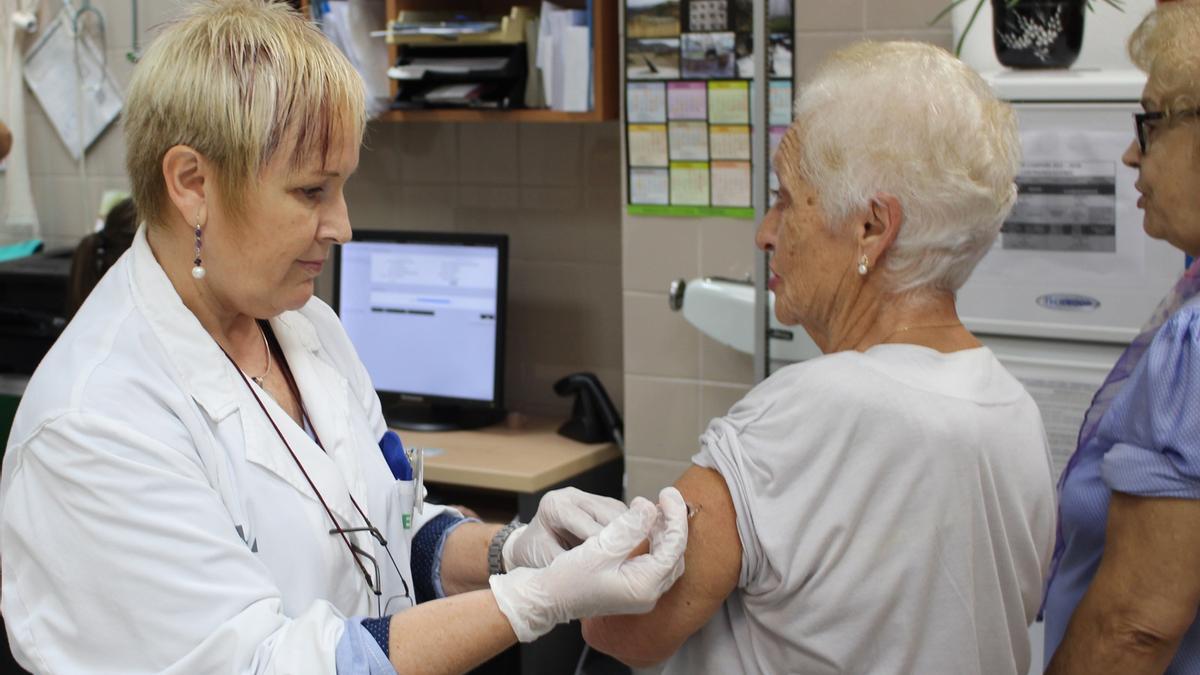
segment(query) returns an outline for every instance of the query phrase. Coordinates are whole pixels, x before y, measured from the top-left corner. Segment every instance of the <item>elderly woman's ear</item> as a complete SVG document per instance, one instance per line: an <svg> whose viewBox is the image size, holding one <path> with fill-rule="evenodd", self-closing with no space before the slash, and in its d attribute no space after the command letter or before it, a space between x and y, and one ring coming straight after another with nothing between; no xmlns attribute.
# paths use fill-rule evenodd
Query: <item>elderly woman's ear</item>
<svg viewBox="0 0 1200 675"><path fill-rule="evenodd" d="M858 240L859 248L867 259L869 266L874 267L896 240L904 219L903 208L898 198L888 193L877 193L871 200L862 226L854 233Z"/></svg>

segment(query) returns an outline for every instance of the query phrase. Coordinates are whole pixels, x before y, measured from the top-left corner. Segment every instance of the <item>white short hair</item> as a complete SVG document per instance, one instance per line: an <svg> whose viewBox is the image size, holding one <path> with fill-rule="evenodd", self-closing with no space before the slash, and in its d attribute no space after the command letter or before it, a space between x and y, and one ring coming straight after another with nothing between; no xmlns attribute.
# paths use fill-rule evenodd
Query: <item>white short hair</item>
<svg viewBox="0 0 1200 675"><path fill-rule="evenodd" d="M957 291L992 245L1017 196L1015 181L1020 162L1020 143L1013 108L997 99L981 77L946 51L929 44L913 42L862 42L841 50L827 58L796 101L797 173L817 189L824 212L832 226L842 225L881 192L898 197L905 217L897 239L885 256L885 268L896 292Z"/></svg>

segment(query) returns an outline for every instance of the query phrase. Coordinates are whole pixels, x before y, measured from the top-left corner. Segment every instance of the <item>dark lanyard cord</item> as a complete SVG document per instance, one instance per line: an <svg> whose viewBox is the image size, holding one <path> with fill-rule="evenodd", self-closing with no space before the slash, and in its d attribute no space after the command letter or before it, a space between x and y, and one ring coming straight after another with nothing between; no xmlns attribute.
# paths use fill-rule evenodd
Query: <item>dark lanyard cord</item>
<svg viewBox="0 0 1200 675"><path fill-rule="evenodd" d="M229 354L218 344L222 352L234 367L284 445L333 523L335 529L343 540L354 561L366 579L370 579L369 573L357 555L345 532L340 526L335 516L303 465L274 420L244 374ZM350 493L350 499L365 521L366 517ZM291 386L290 375L288 375L289 386ZM302 403L301 412L305 415ZM316 431L314 427L313 432L316 437ZM318 437L317 444L321 445Z"/></svg>

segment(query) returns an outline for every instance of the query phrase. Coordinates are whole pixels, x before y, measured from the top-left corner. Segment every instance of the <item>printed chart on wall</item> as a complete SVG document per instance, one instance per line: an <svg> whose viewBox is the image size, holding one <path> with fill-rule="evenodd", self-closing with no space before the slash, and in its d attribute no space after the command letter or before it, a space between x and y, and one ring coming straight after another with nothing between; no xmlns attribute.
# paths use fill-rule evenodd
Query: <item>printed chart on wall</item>
<svg viewBox="0 0 1200 675"><path fill-rule="evenodd" d="M625 86L629 213L635 215L719 216L753 218L751 172L751 81L754 76L752 0L626 0ZM791 0L768 0L769 67L768 96L770 158L792 118L793 17ZM770 177L772 191L779 185L773 170Z"/></svg>

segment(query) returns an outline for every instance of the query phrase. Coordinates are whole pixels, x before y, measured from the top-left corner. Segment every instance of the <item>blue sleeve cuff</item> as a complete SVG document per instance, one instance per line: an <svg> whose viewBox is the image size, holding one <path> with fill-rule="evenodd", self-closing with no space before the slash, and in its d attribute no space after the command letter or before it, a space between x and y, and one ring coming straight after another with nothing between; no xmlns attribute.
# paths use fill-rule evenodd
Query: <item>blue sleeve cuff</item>
<svg viewBox="0 0 1200 675"><path fill-rule="evenodd" d="M1156 452L1125 443L1116 443L1104 456L1101 468L1102 478L1111 490L1142 497L1200 499L1200 484L1191 478L1180 463L1186 464L1187 460L1170 450Z"/></svg>
<svg viewBox="0 0 1200 675"><path fill-rule="evenodd" d="M446 512L438 516L424 525L413 537L410 562L413 578L415 595L417 603L445 597L440 571L445 542L454 529L466 522L480 522L475 519L468 519L453 513Z"/></svg>
<svg viewBox="0 0 1200 675"><path fill-rule="evenodd" d="M396 672L376 638L363 626L361 617L346 619L343 636L337 644L335 652L336 675L396 675ZM386 644L386 633L383 642Z"/></svg>

